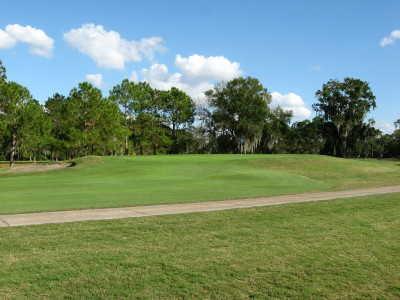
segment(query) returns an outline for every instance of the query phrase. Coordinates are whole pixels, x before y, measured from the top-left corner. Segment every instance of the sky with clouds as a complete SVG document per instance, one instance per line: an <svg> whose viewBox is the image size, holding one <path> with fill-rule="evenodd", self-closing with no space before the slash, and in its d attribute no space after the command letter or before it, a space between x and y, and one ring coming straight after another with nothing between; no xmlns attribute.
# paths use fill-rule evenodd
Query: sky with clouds
<svg viewBox="0 0 400 300"><path fill-rule="evenodd" d="M377 126L387 132L393 129L392 122L400 117L400 1L394 1L317 1L241 1L237 0L199 1L92 1L18 1L2 0L0 14L0 58L7 66L9 78L28 86L35 97L42 101L55 92L66 93L80 81L89 81L107 93L111 87L125 78L135 81L147 81L157 89L168 89L174 86L186 91L200 106L205 104L204 92L212 87L216 82L229 80L238 76L253 76L259 78L272 95L272 104L294 112L295 120L311 118L315 92L328 79L341 79L346 76L358 77L369 82L377 97L378 108L370 115L377 120Z"/></svg>

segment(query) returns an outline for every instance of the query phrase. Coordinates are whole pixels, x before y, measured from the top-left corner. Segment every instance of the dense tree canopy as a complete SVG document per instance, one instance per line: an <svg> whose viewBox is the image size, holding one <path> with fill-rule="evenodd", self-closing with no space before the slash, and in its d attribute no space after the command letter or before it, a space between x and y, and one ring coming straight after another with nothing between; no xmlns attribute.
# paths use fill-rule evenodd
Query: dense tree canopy
<svg viewBox="0 0 400 300"><path fill-rule="evenodd" d="M173 153L302 153L325 154L350 157L400 157L400 119L395 124L396 130L391 134L385 134L375 128L374 120L366 120L368 113L376 106L375 97L367 82L347 77L343 81L329 80L316 93L317 102L313 105L317 115L314 119L292 123L292 112L270 107L271 97L266 88L255 78L237 78L228 82L218 83L213 89L206 92L208 105L197 108L194 102L185 92L175 88L164 91L153 89L147 82L133 82L125 79L110 90L109 96L105 97L100 90L87 82L80 83L66 96L57 93L50 97L43 105L34 99L27 88L7 79L6 70L0 60L0 160L8 159L11 165L17 160L64 160L86 155L115 155Z"/></svg>
<svg viewBox="0 0 400 300"><path fill-rule="evenodd" d="M175 153L179 153L179 149L181 148L182 144L181 142L185 143L186 142L181 140L185 138L185 135L180 133L190 128L194 121L195 111L195 105L192 99L184 92L178 89L173 87L168 91L161 91L158 96L162 113L162 119L165 120L167 126L171 128L172 140L172 147L171 152Z"/></svg>
<svg viewBox="0 0 400 300"><path fill-rule="evenodd" d="M316 111L323 119L331 129L329 134L332 139L332 154L339 156L349 156L349 138L354 130L358 127L362 126L365 118L370 111L376 107L375 97L367 82L352 78L345 78L342 82L335 80L331 80L324 84L321 90L316 91L316 95L318 102L313 106ZM353 134L353 139L358 137Z"/></svg>
<svg viewBox="0 0 400 300"><path fill-rule="evenodd" d="M11 167L14 163L17 148L23 146L23 137L28 135L30 133L23 131L34 127L27 124L28 120L33 119L27 114L35 112L33 100L27 88L24 87L15 82L5 82L0 83L0 121L4 130L5 150L8 155Z"/></svg>
<svg viewBox="0 0 400 300"><path fill-rule="evenodd" d="M271 96L258 80L254 78L249 77L247 78L236 78L226 83L222 83L218 85L212 90L207 91L206 93L212 112L212 116L218 133L218 137L225 145L226 150L230 152L254 152L261 140L263 128L269 113L269 109L268 105L271 99Z"/></svg>

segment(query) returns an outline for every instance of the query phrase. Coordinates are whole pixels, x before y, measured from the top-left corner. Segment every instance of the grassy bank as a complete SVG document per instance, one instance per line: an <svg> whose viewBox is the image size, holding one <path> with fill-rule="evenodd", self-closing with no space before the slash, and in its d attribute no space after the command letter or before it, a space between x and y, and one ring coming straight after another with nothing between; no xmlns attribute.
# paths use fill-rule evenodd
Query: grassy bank
<svg viewBox="0 0 400 300"><path fill-rule="evenodd" d="M216 200L298 193L313 191L321 191L398 184L400 180L400 161L348 160L322 156L304 155L183 155L179 156L115 157L93 157L77 160L76 166L47 172L28 173L0 174L0 213L11 213L103 207L108 207Z"/></svg>

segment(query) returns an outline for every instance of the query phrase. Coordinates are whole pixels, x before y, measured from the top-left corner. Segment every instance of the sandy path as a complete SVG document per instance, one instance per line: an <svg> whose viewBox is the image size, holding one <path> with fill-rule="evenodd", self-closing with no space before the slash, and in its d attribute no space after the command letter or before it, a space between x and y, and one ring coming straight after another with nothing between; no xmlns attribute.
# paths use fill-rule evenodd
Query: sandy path
<svg viewBox="0 0 400 300"><path fill-rule="evenodd" d="M8 167L8 163L5 167L4 163L1 167L3 170L2 174L7 175L5 174L22 173L26 173L43 172L65 168L70 166L72 164L68 163L25 163L21 164L17 164L15 165L11 168Z"/></svg>
<svg viewBox="0 0 400 300"><path fill-rule="evenodd" d="M341 191L309 193L268 197L232 200L203 202L179 204L172 204L115 208L91 209L67 211L32 213L8 215L0 215L0 227L8 227L32 225L74 222L96 220L106 220L136 217L158 216L163 215L214 211L243 208L259 207L282 204L306 202L330 200L355 197L393 193L400 193L400 186L391 186L387 187L383 187Z"/></svg>

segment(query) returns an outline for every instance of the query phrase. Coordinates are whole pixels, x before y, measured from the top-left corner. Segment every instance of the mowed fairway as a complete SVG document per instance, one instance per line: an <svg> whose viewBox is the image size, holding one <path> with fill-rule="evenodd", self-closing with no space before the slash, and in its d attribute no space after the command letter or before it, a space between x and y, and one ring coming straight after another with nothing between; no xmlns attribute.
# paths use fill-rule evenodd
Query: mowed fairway
<svg viewBox="0 0 400 300"><path fill-rule="evenodd" d="M0 229L0 298L58 299L63 298L109 299L138 298L142 299L161 298L213 298L217 299L282 298L292 297L298 299L342 298L400 299L400 217L400 193L384 196L311 203L207 213L95 222L37 226Z"/></svg>
<svg viewBox="0 0 400 300"><path fill-rule="evenodd" d="M77 160L76 166L58 170L34 173L10 174L0 169L0 214L25 212L143 205L230 199L300 193L312 191L342 190L346 189L400 184L400 161L342 159L322 156L303 155L181 155L175 156L118 157L90 157Z"/></svg>

